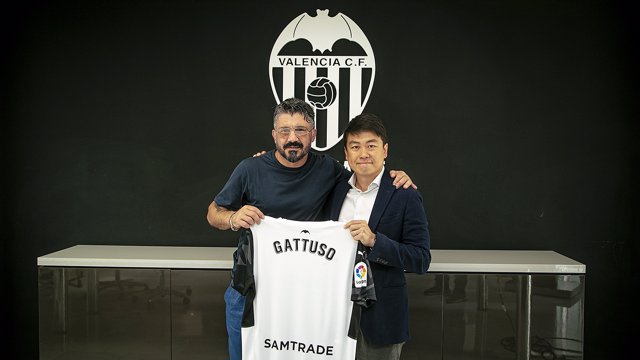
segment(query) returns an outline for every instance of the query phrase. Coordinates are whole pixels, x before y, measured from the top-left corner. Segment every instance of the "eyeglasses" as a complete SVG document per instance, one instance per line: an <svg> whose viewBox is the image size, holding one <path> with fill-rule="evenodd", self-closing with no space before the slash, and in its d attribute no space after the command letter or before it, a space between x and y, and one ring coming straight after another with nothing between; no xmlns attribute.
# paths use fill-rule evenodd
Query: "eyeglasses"
<svg viewBox="0 0 640 360"><path fill-rule="evenodd" d="M290 136L291 132L293 131L296 136L299 137L303 137L309 134L311 130L308 129L304 127L297 127L293 129L286 127L282 128L276 129L277 133L281 136L286 137Z"/></svg>

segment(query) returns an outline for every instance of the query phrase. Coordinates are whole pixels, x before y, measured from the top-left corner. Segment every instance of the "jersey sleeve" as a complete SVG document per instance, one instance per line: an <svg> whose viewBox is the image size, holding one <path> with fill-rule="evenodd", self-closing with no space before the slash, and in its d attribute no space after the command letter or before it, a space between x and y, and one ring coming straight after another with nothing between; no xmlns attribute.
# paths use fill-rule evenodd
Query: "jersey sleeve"
<svg viewBox="0 0 640 360"><path fill-rule="evenodd" d="M354 272L357 267L364 266L366 273L366 281L365 286L356 286L355 279L355 273L352 277L352 289L351 300L356 304L366 308L370 307L377 301L375 290L373 275L369 261L367 257L367 250L359 241L354 264Z"/></svg>
<svg viewBox="0 0 640 360"><path fill-rule="evenodd" d="M253 250L253 234L251 230L247 229L241 229L238 247L234 253L234 262L231 274L231 286L242 295L246 297L242 320L242 327L250 327L254 325L253 300L256 294L254 271Z"/></svg>
<svg viewBox="0 0 640 360"><path fill-rule="evenodd" d="M362 308L368 308L374 305L377 300L376 296L373 276L370 264L367 258L367 252L364 246L360 243L358 243L354 264L354 274L352 274L352 288L351 299L353 303L348 332L348 336L353 339L357 339L357 335L360 330L361 314ZM360 287L356 286L355 279L355 270L363 264L366 271L366 285Z"/></svg>

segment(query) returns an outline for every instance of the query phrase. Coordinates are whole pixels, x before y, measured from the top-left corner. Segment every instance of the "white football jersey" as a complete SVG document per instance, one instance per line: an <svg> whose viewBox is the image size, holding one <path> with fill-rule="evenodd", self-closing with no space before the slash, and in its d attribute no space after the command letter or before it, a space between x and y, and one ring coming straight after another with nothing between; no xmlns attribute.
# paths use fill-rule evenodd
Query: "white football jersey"
<svg viewBox="0 0 640 360"><path fill-rule="evenodd" d="M253 266L256 294L253 303L255 326L242 328L243 360L256 360L332 359L339 360L355 358L356 341L347 335L350 324L353 303L350 299L352 290L352 279L357 245L342 222L327 221L321 222L304 222L266 217L260 224L250 227L253 234Z"/></svg>

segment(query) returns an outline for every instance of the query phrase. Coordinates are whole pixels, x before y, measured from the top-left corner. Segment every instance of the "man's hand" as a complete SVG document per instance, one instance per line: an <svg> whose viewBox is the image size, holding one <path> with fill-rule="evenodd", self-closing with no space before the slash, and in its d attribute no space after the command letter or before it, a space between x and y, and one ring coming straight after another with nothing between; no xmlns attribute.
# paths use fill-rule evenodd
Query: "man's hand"
<svg viewBox="0 0 640 360"><path fill-rule="evenodd" d="M253 155L253 157L258 157L263 155L266 154L266 151L263 150L263 151L258 152Z"/></svg>
<svg viewBox="0 0 640 360"><path fill-rule="evenodd" d="M264 219L264 214L256 207L249 205L245 205L236 212L231 215L230 222L234 228L244 228L248 229L251 225L260 223L261 219Z"/></svg>
<svg viewBox="0 0 640 360"><path fill-rule="evenodd" d="M369 227L367 222L363 220L352 220L345 224L344 228L349 230L353 239L361 242L365 246L369 247L373 247L375 243L376 237Z"/></svg>
<svg viewBox="0 0 640 360"><path fill-rule="evenodd" d="M408 175L403 171L390 170L390 176L394 179L393 184L397 189L401 186L405 189L409 188L410 186L414 188L415 189L417 189L417 187L412 181Z"/></svg>

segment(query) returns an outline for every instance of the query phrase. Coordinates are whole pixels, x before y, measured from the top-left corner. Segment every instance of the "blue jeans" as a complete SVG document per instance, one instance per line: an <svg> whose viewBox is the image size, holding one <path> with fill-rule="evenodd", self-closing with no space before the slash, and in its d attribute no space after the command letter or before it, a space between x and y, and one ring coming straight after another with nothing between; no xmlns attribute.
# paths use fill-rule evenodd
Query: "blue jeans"
<svg viewBox="0 0 640 360"><path fill-rule="evenodd" d="M245 297L241 295L238 291L229 286L225 292L224 297L226 308L226 324L228 336L228 349L230 360L242 360L241 326L245 301Z"/></svg>

